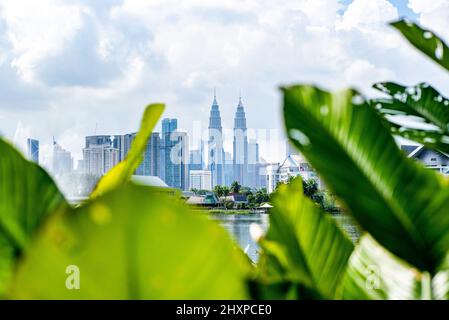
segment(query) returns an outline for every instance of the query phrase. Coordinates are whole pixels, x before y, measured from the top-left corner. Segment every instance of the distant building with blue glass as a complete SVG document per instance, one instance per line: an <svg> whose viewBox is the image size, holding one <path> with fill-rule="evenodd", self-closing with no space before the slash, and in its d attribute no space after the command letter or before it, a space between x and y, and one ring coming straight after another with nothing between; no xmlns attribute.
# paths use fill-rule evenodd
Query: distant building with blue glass
<svg viewBox="0 0 449 320"><path fill-rule="evenodd" d="M32 161L36 163L39 163L39 141L35 139L28 138L27 141L27 152L28 158Z"/></svg>
<svg viewBox="0 0 449 320"><path fill-rule="evenodd" d="M162 132L160 152L161 174L162 180L170 187L184 190L188 190L189 186L189 169L188 164L190 155L188 147L188 137L187 133L178 131L178 126L177 119L172 119L166 118L162 120Z"/></svg>

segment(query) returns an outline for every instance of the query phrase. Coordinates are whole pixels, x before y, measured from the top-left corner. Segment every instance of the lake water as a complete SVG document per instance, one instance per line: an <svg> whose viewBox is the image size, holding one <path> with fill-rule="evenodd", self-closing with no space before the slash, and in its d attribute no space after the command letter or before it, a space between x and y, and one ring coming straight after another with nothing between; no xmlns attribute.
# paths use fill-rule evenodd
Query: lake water
<svg viewBox="0 0 449 320"><path fill-rule="evenodd" d="M269 214L245 214L241 215L237 214L223 214L211 215L212 219L219 221L221 225L225 228L238 243L244 251L245 251L252 261L257 262L259 255L259 246L251 237L249 229L252 223L257 223L265 232L268 228L269 224ZM360 235L359 229L351 218L344 215L339 214L337 215L332 215L337 222L339 226L341 226L353 242L357 241Z"/></svg>

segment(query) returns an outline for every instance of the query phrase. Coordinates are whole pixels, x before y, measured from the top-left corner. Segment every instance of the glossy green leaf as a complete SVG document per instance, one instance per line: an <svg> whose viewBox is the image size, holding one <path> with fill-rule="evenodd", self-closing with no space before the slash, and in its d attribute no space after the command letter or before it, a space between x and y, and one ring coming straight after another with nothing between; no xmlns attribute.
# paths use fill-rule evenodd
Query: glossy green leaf
<svg viewBox="0 0 449 320"><path fill-rule="evenodd" d="M422 83L415 86L407 87L392 82L376 83L373 87L390 96L391 97L384 99L376 99L369 101L381 114L390 116L388 118L392 134L400 136L415 141L433 149L437 149L442 152L449 153L449 100L441 95L437 90L425 83Z"/></svg>
<svg viewBox="0 0 449 320"><path fill-rule="evenodd" d="M368 231L378 242L394 254L422 270L435 272L449 250L449 194L448 181L434 172L426 169L409 159L399 150L381 117L368 104L360 94L353 90L341 91L333 94L312 86L303 85L284 88L284 117L289 137L325 181L327 186L339 197L364 230Z"/></svg>
<svg viewBox="0 0 449 320"><path fill-rule="evenodd" d="M58 216L48 223L40 235L29 249L26 258L19 267L12 289L11 297L23 299L243 299L247 297L245 281L249 267L247 260L243 259L227 232L215 222L202 215L192 212L176 199L152 188L129 185L115 190L63 215ZM79 290L69 290L66 285L69 275L65 273L68 266L76 266L79 270Z"/></svg>
<svg viewBox="0 0 449 320"><path fill-rule="evenodd" d="M416 24L405 20L401 20L393 23L391 25L400 31L411 44L447 70L449 70L449 49L445 42L438 37L431 31L423 29Z"/></svg>
<svg viewBox="0 0 449 320"><path fill-rule="evenodd" d="M44 170L34 163L28 161L6 141L0 139L0 296L4 290L15 260L29 244L31 238L47 216L62 207L67 206L65 199L51 178Z"/></svg>
<svg viewBox="0 0 449 320"><path fill-rule="evenodd" d="M351 257L348 266L343 282L343 293L342 298L349 300L400 300L423 299L430 298L430 282L425 278L421 272L402 261L383 248L369 235L363 236Z"/></svg>
<svg viewBox="0 0 449 320"><path fill-rule="evenodd" d="M301 179L296 179L288 185L280 185L273 200L274 207L271 212L270 219L270 225L267 235L261 242L263 253L262 261L265 272L260 277L262 283L289 282L293 284L299 284L303 290L303 294L308 291L308 298L311 292L315 292L314 297L333 298L338 292L340 281L353 248L351 241L346 237L330 216L322 212L313 202L303 195Z"/></svg>
<svg viewBox="0 0 449 320"><path fill-rule="evenodd" d="M143 153L146 148L147 142L156 124L163 112L165 107L163 104L151 104L146 107L142 120L140 128L125 159L113 168L105 175L101 179L92 193L90 198L94 198L108 191L110 191L129 181L131 177L142 161Z"/></svg>

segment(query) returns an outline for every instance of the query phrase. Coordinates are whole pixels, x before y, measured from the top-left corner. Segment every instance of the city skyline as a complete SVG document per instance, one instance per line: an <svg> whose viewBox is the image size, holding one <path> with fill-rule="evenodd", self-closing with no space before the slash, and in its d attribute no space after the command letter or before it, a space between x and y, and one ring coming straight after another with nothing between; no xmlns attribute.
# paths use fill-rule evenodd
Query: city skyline
<svg viewBox="0 0 449 320"><path fill-rule="evenodd" d="M210 124L210 113L202 115L204 119L200 119L195 122L194 134L184 129L186 126L181 118L172 118L178 120L176 126L179 131L187 132L191 138L190 143L191 150L197 150L208 143L208 132ZM82 151L80 152L64 148L72 154L74 163L74 168L77 169L84 156L84 149L86 146L83 141L88 137L98 137L104 140L99 144L109 143L109 139L118 136L122 136L129 135L128 139L132 139L132 135L135 135L136 128L132 130L109 132L103 132L96 127L93 134L84 137L80 137L77 148ZM273 160L267 162L274 162L282 160L288 147L287 138L277 141L277 130L268 130L260 129L256 130L252 128L247 128L249 133L253 135L246 140L258 140L256 135L260 134L262 138L262 144L270 144L275 146L277 157ZM235 118L237 115L236 105L243 107L243 98L240 92L236 99L237 103L232 106L232 109L228 106L222 109L229 111L222 114L225 115L233 115L232 125L225 125L220 128L223 134L223 146L225 153L230 153L234 158L234 148ZM51 154L53 148L42 150L41 146L40 151L40 161L43 166L50 169L53 165L53 160ZM158 122L153 133L163 134L163 121L170 118L163 116ZM212 105L216 103L218 98L216 89L214 87ZM42 141L39 137L35 137L40 143L42 145ZM270 142L270 134L275 138ZM118 159L123 160L123 152ZM261 156L265 161L268 157ZM62 146L57 136L58 144ZM246 117L244 120L246 126ZM222 118L220 114L220 122ZM276 132L273 136L272 132ZM52 135L52 139L56 138Z"/></svg>
<svg viewBox="0 0 449 320"><path fill-rule="evenodd" d="M231 151L223 148L223 129L221 123L220 109L215 89L214 94L210 109L207 142L202 139L197 143L197 148L192 148L192 140L188 133L178 128L178 119L172 118L161 118L161 132L154 131L148 139L141 163L134 173L138 176L156 176L162 179L169 187L187 190L192 187L192 179L196 179L193 185L206 185L208 189L212 189L217 185L225 185L230 186L235 180L242 185L254 188L264 187L261 177L260 165L265 161L259 157L259 144L257 139L248 140L246 122L246 115L240 94L234 116L233 141L233 147ZM75 161L71 153L60 146L55 138L53 138L53 158L51 172L57 177L64 175L75 173L83 175L102 176L126 157L136 136L136 133L119 134L111 132L110 134L102 134L92 135L84 137L83 158ZM28 138L28 158L39 162L39 140Z"/></svg>

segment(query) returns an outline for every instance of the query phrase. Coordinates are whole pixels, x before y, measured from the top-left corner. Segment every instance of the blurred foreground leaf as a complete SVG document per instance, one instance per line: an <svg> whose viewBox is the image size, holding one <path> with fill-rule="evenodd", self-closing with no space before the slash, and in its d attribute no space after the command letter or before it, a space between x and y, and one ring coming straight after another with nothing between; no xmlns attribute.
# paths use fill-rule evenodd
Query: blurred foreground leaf
<svg viewBox="0 0 449 320"><path fill-rule="evenodd" d="M30 240L45 218L60 208L68 206L63 196L49 175L40 167L36 164L28 161L8 143L0 138L0 297L4 291L16 258L20 256L29 244Z"/></svg>
<svg viewBox="0 0 449 320"><path fill-rule="evenodd" d="M416 24L405 20L402 20L391 23L392 26L399 30L412 45L425 54L437 63L449 71L449 49L445 43L431 31L422 28Z"/></svg>
<svg viewBox="0 0 449 320"><path fill-rule="evenodd" d="M12 297L22 299L242 299L247 298L245 280L250 267L247 260L242 257L224 229L204 216L191 212L185 206L159 191L150 188L127 185L94 200L86 205L51 219L29 250L26 257L19 266L12 290ZM80 272L80 290L67 290L66 285L67 276L66 271L67 266L76 266Z"/></svg>

